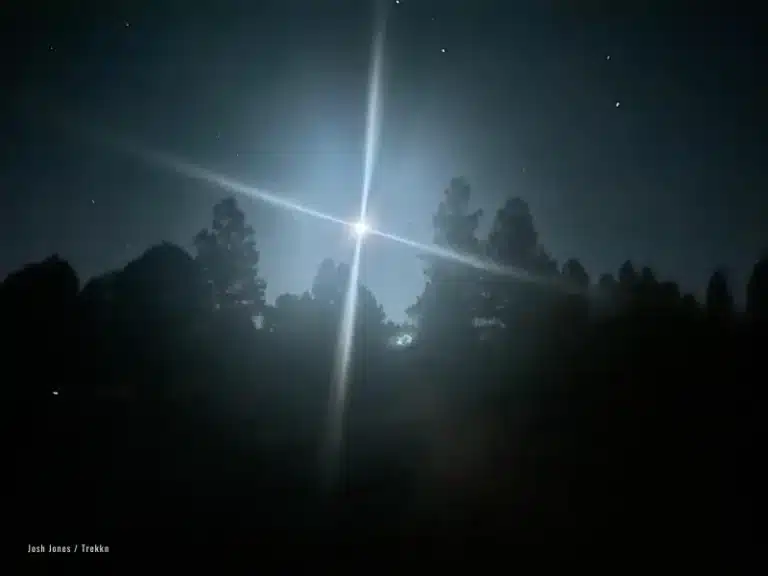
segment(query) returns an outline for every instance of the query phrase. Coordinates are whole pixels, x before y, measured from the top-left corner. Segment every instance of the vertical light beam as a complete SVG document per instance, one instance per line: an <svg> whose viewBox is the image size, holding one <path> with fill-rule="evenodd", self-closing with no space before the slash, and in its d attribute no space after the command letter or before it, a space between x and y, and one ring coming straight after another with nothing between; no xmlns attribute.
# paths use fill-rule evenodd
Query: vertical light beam
<svg viewBox="0 0 768 576"><path fill-rule="evenodd" d="M327 450L331 486L336 486L344 465L343 458L343 448L345 441L345 426L350 366L352 359L354 338L360 263L363 240L366 234L358 233L356 238L348 286L343 309L333 373L332 377L328 427ZM360 208L359 223L366 223L368 202L378 149L381 106L380 101L383 54L386 26L386 14L378 10L375 19L369 78L366 125L363 179Z"/></svg>
<svg viewBox="0 0 768 576"><path fill-rule="evenodd" d="M370 69L366 124L366 132L364 156L364 169L359 222L366 222L368 201L378 148L381 109L380 101L383 54L386 26L386 15L382 13L377 13L373 41Z"/></svg>

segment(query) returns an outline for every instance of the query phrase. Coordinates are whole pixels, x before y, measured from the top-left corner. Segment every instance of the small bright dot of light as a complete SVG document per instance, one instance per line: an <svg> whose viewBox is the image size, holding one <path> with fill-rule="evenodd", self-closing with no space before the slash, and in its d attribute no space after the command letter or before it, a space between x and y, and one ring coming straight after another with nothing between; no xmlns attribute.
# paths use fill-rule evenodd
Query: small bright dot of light
<svg viewBox="0 0 768 576"><path fill-rule="evenodd" d="M369 231L369 227L364 221L359 221L354 224L354 231L357 236L364 236Z"/></svg>
<svg viewBox="0 0 768 576"><path fill-rule="evenodd" d="M441 48L441 52L444 53L447 51L443 48L442 50Z"/></svg>
<svg viewBox="0 0 768 576"><path fill-rule="evenodd" d="M59 392L55 390L51 393L53 393L53 395L58 396L59 394Z"/></svg>
<svg viewBox="0 0 768 576"><path fill-rule="evenodd" d="M413 339L411 335L409 334L403 334L398 337L396 341L397 345L402 346L407 346L411 344Z"/></svg>
<svg viewBox="0 0 768 576"><path fill-rule="evenodd" d="M620 102L617 101L615 105L617 109L619 106L620 108Z"/></svg>

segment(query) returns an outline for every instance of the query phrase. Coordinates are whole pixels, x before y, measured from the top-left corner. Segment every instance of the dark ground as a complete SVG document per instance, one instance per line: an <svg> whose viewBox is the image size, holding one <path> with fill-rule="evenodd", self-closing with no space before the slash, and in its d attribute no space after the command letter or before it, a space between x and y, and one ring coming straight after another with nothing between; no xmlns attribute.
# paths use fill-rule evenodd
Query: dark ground
<svg viewBox="0 0 768 576"><path fill-rule="evenodd" d="M15 491L11 500L15 537L22 552L29 543L90 542L110 545L112 560L168 557L172 563L226 562L235 557L271 572L293 572L293 565L405 569L409 567L484 569L600 566L623 572L630 569L722 567L730 573L748 564L756 548L754 526L759 467L757 387L762 384L761 327L706 319L633 314L559 331L536 345L528 339L452 347L423 344L405 351L362 348L352 369L344 454L337 484L327 487L322 449L327 422L332 344L294 341L218 321L186 330L144 329L132 340L113 327L101 333L79 308L64 322L65 306L28 315L23 306L6 307L5 385L13 391L7 409Z"/></svg>

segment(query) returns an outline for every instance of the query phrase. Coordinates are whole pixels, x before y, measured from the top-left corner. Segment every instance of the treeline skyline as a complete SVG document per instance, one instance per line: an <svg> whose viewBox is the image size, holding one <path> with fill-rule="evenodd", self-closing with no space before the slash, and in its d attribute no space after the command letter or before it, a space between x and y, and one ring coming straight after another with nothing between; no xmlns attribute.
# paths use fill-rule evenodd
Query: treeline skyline
<svg viewBox="0 0 768 576"><path fill-rule="evenodd" d="M433 218L434 244L462 254L517 268L544 280L558 280L596 296L604 296L620 285L628 286L634 282L663 283L668 290L679 293L680 298L693 299L701 306L705 306L712 283L725 285L735 313L746 312L749 307L750 283L754 283L761 266L765 266L766 254L756 255L754 268L748 278L733 278L726 267L719 267L713 270L708 283L692 291L684 293L674 279L657 278L652 265L627 260L615 271L597 273L586 270L578 256L559 260L550 253L540 238L527 201L519 197L510 197L492 216L485 237L478 233L481 222L487 215L471 208L471 186L464 178L453 178ZM276 307L281 297L288 295L300 296L304 292L311 292L311 285L268 297L269 279L260 277L259 263L261 255L258 230L251 228L235 197L228 197L214 205L214 232L224 213L230 212L248 237L245 258L246 263L250 257L256 274L250 281L257 283L251 288L257 291L256 299L265 306ZM194 237L191 247L199 261L206 256L206 240L211 246L212 237L205 236L212 233L204 229ZM402 313L384 310L386 318L398 323L413 321L421 294L417 300ZM84 286L122 268L118 267L100 272L82 280ZM348 263L339 258L340 274L348 274ZM322 269L330 258L326 257L317 263L317 269ZM479 281L482 271L466 271ZM419 258L429 261L435 261L430 255L418 254ZM426 271L425 290L429 284L429 270ZM376 302L376 294L365 288ZM467 265L452 263L452 267ZM179 247L189 252L185 245ZM452 226L459 230L448 230Z"/></svg>

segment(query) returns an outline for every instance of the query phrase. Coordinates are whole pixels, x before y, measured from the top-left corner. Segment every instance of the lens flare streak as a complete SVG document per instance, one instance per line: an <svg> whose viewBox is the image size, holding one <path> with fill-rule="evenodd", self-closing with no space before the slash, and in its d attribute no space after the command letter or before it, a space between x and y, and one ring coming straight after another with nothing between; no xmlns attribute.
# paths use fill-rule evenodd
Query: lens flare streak
<svg viewBox="0 0 768 576"><path fill-rule="evenodd" d="M354 229L357 231L353 259L338 339L336 362L331 387L331 404L329 412L328 451L330 458L330 469L334 475L341 473L344 463L342 457L342 447L344 443L348 380L352 357L360 264L363 239L370 230L366 227L362 228L366 220L370 190L374 172L379 138L381 81L384 43L386 27L386 14L377 14L372 47L367 108L363 180L361 195L360 214Z"/></svg>
<svg viewBox="0 0 768 576"><path fill-rule="evenodd" d="M247 196L253 199L264 201L277 207L283 208L327 221L348 226L354 226L354 224L300 204L258 188L252 187L230 178L165 153L153 152L143 150L139 153L152 162L169 167L178 173L193 179L207 182L229 191Z"/></svg>
<svg viewBox="0 0 768 576"><path fill-rule="evenodd" d="M138 151L133 149L134 153L157 165L161 165L190 178L207 182L226 190L285 209L344 226L351 230L356 238L355 255L361 256L362 246L356 246L361 239L375 236L392 241L430 255L485 271L491 274L539 284L549 284L566 290L564 285L554 280L536 276L520 268L500 265L489 260L459 253L435 244L425 244L397 235L373 228L367 222L362 211L359 219L350 221L342 219L308 207L280 196L243 183L169 154L149 150L145 148ZM350 284L358 282L359 273L350 275ZM373 170L373 160L366 164L366 170ZM371 175L367 175L364 180L365 185L370 183ZM354 265L350 268L359 270L359 263L356 269Z"/></svg>
<svg viewBox="0 0 768 576"><path fill-rule="evenodd" d="M107 139L126 151L156 165L168 168L184 176L209 183L226 190L288 210L345 226L354 233L355 241L348 288L345 296L331 383L324 461L330 473L328 479L333 487L337 488L343 468L343 448L346 432L344 428L348 397L348 380L352 361L361 255L364 239L376 236L407 246L423 253L478 269L500 278L504 277L579 292L555 279L539 277L517 267L503 266L486 259L460 253L432 244L425 244L372 228L367 222L368 203L376 162L378 148L381 108L380 100L384 43L386 27L386 14L379 14L372 44L366 124L363 176L359 217L353 221L344 220L305 206L285 198L245 184L169 154L129 145L125 142L115 142L113 138Z"/></svg>
<svg viewBox="0 0 768 576"><path fill-rule="evenodd" d="M508 278L523 282L532 283L544 286L549 286L565 292L576 293L583 292L576 287L569 286L556 277L545 277L536 275L518 267L501 265L490 260L464 254L433 244L426 244L417 242L403 237L370 228L366 232L367 236L377 236L412 248L417 251L483 271L487 272L492 276L500 278Z"/></svg>

